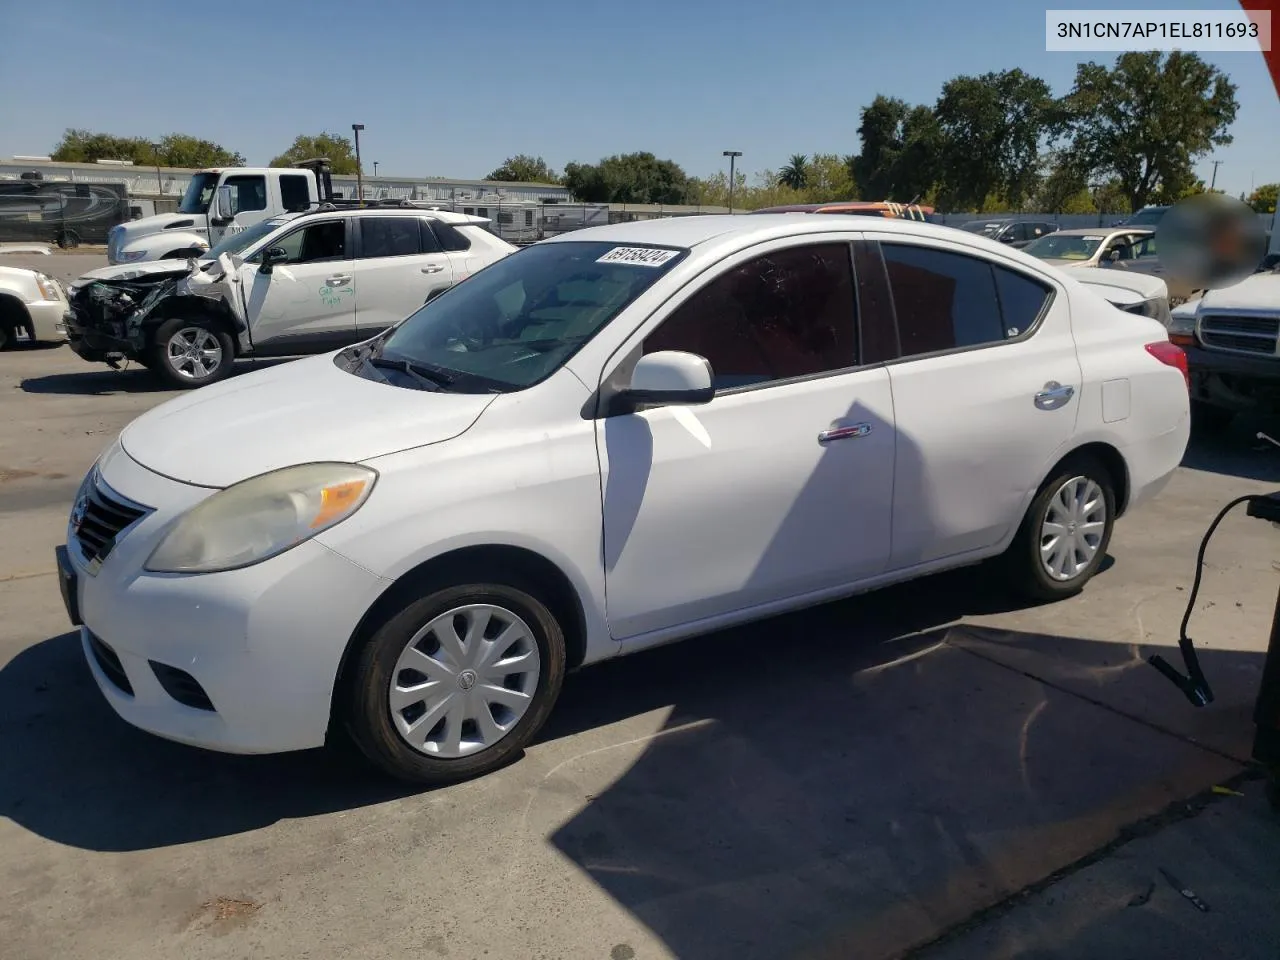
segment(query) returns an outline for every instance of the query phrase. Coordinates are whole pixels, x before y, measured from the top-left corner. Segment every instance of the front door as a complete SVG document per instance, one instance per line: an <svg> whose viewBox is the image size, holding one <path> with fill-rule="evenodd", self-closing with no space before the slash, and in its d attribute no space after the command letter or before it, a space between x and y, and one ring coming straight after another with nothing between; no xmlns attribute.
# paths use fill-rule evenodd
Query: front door
<svg viewBox="0 0 1280 960"><path fill-rule="evenodd" d="M902 358L889 366L898 435L894 488L892 568L896 570L993 547L1021 522L1026 503L1073 436L1082 384L1065 293L1009 261L985 256L945 242L898 238L879 234L899 331Z"/></svg>
<svg viewBox="0 0 1280 960"><path fill-rule="evenodd" d="M409 316L430 298L452 285L454 278L453 265L448 255L442 250L426 219L420 216L380 215L358 217L359 243L355 268L362 295L355 315L359 340L371 337Z"/></svg>
<svg viewBox="0 0 1280 960"><path fill-rule="evenodd" d="M718 395L707 405L665 407L597 420L597 446L602 474L607 615L614 638L644 644L662 632L836 588L882 572L889 554L895 427L889 377L885 367L860 367L850 248L846 240L798 244L794 238L731 257L698 289L650 320L617 356L633 357L660 350L686 350L710 360Z"/></svg>
<svg viewBox="0 0 1280 960"><path fill-rule="evenodd" d="M230 188L232 216L226 219L210 219L209 237L211 246L216 245L226 235L241 232L269 217L275 212L270 208L267 179L262 175L235 174L224 177L221 185Z"/></svg>
<svg viewBox="0 0 1280 960"><path fill-rule="evenodd" d="M241 284L254 352L261 355L286 356L323 352L355 342L356 291L347 218L336 217L324 220L312 220L268 245L284 249L288 259L265 273L260 268L261 252L241 266Z"/></svg>

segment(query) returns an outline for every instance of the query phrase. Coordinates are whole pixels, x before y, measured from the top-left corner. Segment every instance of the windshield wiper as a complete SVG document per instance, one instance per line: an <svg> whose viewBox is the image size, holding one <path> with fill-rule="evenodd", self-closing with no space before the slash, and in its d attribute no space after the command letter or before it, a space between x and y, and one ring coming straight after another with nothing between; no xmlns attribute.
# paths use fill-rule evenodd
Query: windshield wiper
<svg viewBox="0 0 1280 960"><path fill-rule="evenodd" d="M366 357L364 361L376 368L397 370L437 389L446 389L454 383L454 378L448 374L422 365L406 359L393 358L379 355Z"/></svg>

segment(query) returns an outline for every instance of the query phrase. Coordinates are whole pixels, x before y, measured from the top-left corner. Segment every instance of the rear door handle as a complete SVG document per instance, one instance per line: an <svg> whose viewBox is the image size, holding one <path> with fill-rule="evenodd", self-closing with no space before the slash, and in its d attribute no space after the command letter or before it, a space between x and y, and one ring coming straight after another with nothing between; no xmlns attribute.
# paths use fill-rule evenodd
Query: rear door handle
<svg viewBox="0 0 1280 960"><path fill-rule="evenodd" d="M444 269L443 265L437 264L429 264L421 267L421 272L425 274L435 274L443 271Z"/></svg>
<svg viewBox="0 0 1280 960"><path fill-rule="evenodd" d="M1050 381L1045 384L1043 389L1035 394L1034 401L1036 406L1041 409L1056 409L1066 404L1074 396L1074 387L1060 384L1056 381Z"/></svg>
<svg viewBox="0 0 1280 960"><path fill-rule="evenodd" d="M326 284L331 287L335 287L342 286L349 283L352 279L350 275L338 275L327 278Z"/></svg>
<svg viewBox="0 0 1280 960"><path fill-rule="evenodd" d="M860 423L842 427L829 429L819 433L818 442L823 445L838 440L862 437L870 433L872 429L870 423Z"/></svg>

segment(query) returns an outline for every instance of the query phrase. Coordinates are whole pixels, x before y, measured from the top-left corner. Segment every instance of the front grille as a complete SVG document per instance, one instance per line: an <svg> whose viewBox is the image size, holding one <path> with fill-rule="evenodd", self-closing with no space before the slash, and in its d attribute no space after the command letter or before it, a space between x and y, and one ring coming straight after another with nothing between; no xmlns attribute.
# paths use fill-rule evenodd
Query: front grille
<svg viewBox="0 0 1280 960"><path fill-rule="evenodd" d="M195 678L183 670L154 661L148 661L158 681L166 693L179 703L192 708L211 712L215 709L208 695Z"/></svg>
<svg viewBox="0 0 1280 960"><path fill-rule="evenodd" d="M83 511L75 530L75 538L88 563L105 559L112 549L119 534L145 514L147 509L127 503L107 490L95 474L83 493L83 508L79 502L74 509L77 513Z"/></svg>
<svg viewBox="0 0 1280 960"><path fill-rule="evenodd" d="M1234 352L1274 356L1277 350L1277 343L1280 338L1280 319L1268 317L1229 315L1205 315L1199 322L1199 339L1206 348Z"/></svg>
<svg viewBox="0 0 1280 960"><path fill-rule="evenodd" d="M88 633L88 644L95 661L105 676L113 685L124 693L130 696L134 696L134 691L119 658L114 650L92 633Z"/></svg>

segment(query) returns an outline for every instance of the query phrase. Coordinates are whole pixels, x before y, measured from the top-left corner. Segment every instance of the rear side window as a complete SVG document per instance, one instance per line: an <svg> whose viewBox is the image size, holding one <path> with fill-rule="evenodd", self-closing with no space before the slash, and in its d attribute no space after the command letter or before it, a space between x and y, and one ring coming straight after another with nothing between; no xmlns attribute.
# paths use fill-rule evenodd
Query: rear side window
<svg viewBox="0 0 1280 960"><path fill-rule="evenodd" d="M283 174L280 178L280 186L282 205L286 212L304 212L310 207L310 198L308 188L308 176L295 174Z"/></svg>
<svg viewBox="0 0 1280 960"><path fill-rule="evenodd" d="M899 330L902 357L907 357L1000 342L1023 333L1034 324L1051 292L1034 280L976 257L910 245L885 243L882 248Z"/></svg>
<svg viewBox="0 0 1280 960"><path fill-rule="evenodd" d="M441 245L435 234L432 230L429 221L425 219L418 219L420 237L421 249L423 253L437 253L441 252Z"/></svg>
<svg viewBox="0 0 1280 960"><path fill-rule="evenodd" d="M362 258L380 258L415 255L421 252L420 219L410 217L365 217L358 220L361 233L360 254Z"/></svg>
<svg viewBox="0 0 1280 960"><path fill-rule="evenodd" d="M431 223L431 227L439 241L442 249L451 252L465 251L471 249L471 242L463 233L451 225L434 219Z"/></svg>

